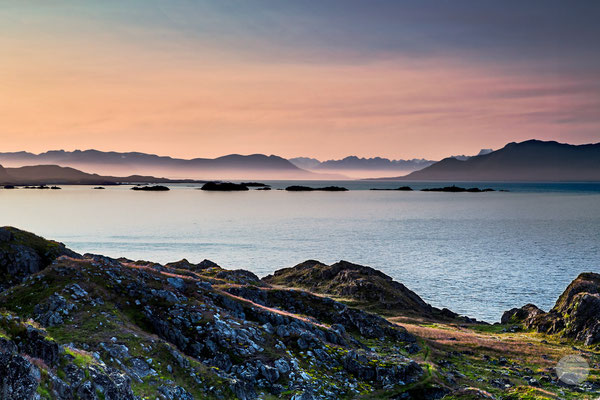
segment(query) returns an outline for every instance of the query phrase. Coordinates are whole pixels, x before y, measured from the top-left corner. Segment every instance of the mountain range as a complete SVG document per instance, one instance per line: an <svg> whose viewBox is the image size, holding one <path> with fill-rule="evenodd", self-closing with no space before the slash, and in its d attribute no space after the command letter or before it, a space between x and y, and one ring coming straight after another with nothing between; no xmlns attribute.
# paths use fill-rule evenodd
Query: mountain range
<svg viewBox="0 0 600 400"><path fill-rule="evenodd" d="M600 143L580 145L572 145L551 141L530 140L518 143L512 142L501 149L464 160L460 160L452 157L446 158L423 169L394 179L406 180L459 181L600 181Z"/></svg>
<svg viewBox="0 0 600 400"><path fill-rule="evenodd" d="M315 173L301 169L284 158L273 155L267 156L262 154L244 155L232 154L212 159L206 158L182 159L136 152L106 152L95 150L79 150L71 151L57 150L37 154L26 152L0 153L0 165L7 167L19 167L37 165L58 165L64 167L69 167L100 174L115 175L130 175L135 174L159 176L164 176L173 179L200 179L204 180L219 179L333 179L341 177L330 174L319 175Z"/></svg>
<svg viewBox="0 0 600 400"><path fill-rule="evenodd" d="M59 184L110 185L126 183L191 183L200 181L188 180L172 180L165 178L159 178L150 176L132 175L124 177L104 176L96 174L89 174L73 168L54 165L37 165L14 168L5 168L0 165L0 185L54 185Z"/></svg>
<svg viewBox="0 0 600 400"><path fill-rule="evenodd" d="M403 173L407 173L421 169L433 164L435 161L423 159L397 160L391 160L387 158L376 157L372 158L362 158L355 156L349 156L342 159L334 160L320 161L314 158L304 157L291 158L289 161L300 168L319 173L325 172L341 174L359 178L370 177L377 175L386 175Z"/></svg>
<svg viewBox="0 0 600 400"><path fill-rule="evenodd" d="M100 184L134 182L144 182L149 183L200 180L272 179L295 180L328 180L358 178L393 180L470 181L600 181L600 144L572 145L551 141L529 140L518 143L510 143L496 151L484 149L476 156L455 156L446 158L438 162L423 159L393 160L378 157L372 158L362 158L350 156L340 160L330 160L322 162L314 158L302 157L287 160L276 155L267 156L262 154L244 155L233 154L213 159L204 158L182 159L135 152L124 153L93 150L53 151L37 154L25 152L0 153L0 179L0 183L35 184ZM409 171L408 175L398 176Z"/></svg>

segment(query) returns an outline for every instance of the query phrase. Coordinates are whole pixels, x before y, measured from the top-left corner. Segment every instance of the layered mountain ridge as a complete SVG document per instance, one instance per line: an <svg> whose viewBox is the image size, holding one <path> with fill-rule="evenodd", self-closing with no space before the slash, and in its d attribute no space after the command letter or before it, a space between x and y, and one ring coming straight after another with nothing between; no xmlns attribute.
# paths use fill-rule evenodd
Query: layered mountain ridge
<svg viewBox="0 0 600 400"><path fill-rule="evenodd" d="M201 179L199 180L252 178L259 179L275 178L284 179L318 179L319 175L299 168L285 159L274 155L269 156L261 154L244 155L232 154L212 159L207 158L182 159L137 152L106 152L95 150L78 150L72 151L57 150L36 154L26 152L0 153L0 163L6 167L19 167L35 165L58 165L62 167L69 167L109 175L130 175L134 174L162 176L174 179ZM321 179L326 179L330 176L324 175Z"/></svg>
<svg viewBox="0 0 600 400"><path fill-rule="evenodd" d="M525 142L515 143L510 143L501 149L464 160L453 158L446 158L426 168L398 178L403 180L468 181L600 181L600 143L581 145L573 145L549 141L530 140Z"/></svg>

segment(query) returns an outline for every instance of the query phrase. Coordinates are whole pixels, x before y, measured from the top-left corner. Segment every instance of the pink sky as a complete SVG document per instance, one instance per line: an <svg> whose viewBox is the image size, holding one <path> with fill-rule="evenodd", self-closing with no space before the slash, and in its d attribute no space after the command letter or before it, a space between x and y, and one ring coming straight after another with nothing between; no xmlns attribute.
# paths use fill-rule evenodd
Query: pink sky
<svg viewBox="0 0 600 400"><path fill-rule="evenodd" d="M0 50L4 56L0 68L0 151L32 151L90 149L146 152L185 158L257 153L274 154L286 157L309 156L321 159L340 158L348 155L438 159L455 154L475 154L482 148L499 148L508 142L532 139L555 140L578 144L600 141L598 79L595 73L566 74L549 67L538 69L518 59L507 62L475 62L459 49L418 56L396 52L352 61L287 59L278 60L272 48L268 57L247 56L213 41L183 39L169 31L151 33L163 37L160 41L146 32L123 26L114 33L99 30L105 22L93 20L96 25L75 35L68 23L59 30L61 19L55 16L50 30L41 33L29 28L47 20L45 16L24 14L0 36Z"/></svg>

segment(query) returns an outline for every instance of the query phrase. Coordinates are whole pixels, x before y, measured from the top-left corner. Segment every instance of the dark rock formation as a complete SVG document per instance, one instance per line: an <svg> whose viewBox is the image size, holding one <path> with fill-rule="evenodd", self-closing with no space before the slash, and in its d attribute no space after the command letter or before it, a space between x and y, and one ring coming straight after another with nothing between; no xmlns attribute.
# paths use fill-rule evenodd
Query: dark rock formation
<svg viewBox="0 0 600 400"><path fill-rule="evenodd" d="M471 193L492 192L496 190L489 188L482 189L474 187L472 188L464 188L453 185L445 187L437 188L427 188L421 189L421 191L430 192L441 192L456 193L467 192Z"/></svg>
<svg viewBox="0 0 600 400"><path fill-rule="evenodd" d="M0 230L0 291L20 282L30 275L38 272L45 268L58 257L65 255L71 257L78 257L78 254L66 248L63 244L56 242L44 239L38 236L10 227L2 227Z"/></svg>
<svg viewBox="0 0 600 400"><path fill-rule="evenodd" d="M600 343L600 274L592 273L582 273L570 284L559 298L553 308L547 313L542 312L534 306L528 305L516 311L514 309L508 312L503 316L503 320L514 318L520 319L524 316L522 323L528 328L533 328L540 332L558 334L580 341L587 345Z"/></svg>
<svg viewBox="0 0 600 400"><path fill-rule="evenodd" d="M160 185L155 185L153 186L135 186L131 188L131 190L140 191L167 191L171 190L168 187Z"/></svg>
<svg viewBox="0 0 600 400"><path fill-rule="evenodd" d="M21 400L29 400L33 398L38 386L38 377L40 373L38 369L34 366L25 358L14 351L8 352L1 347L7 343L0 343L0 398L4 399Z"/></svg>
<svg viewBox="0 0 600 400"><path fill-rule="evenodd" d="M501 324L511 324L522 323L530 320L534 317L540 314L543 314L544 312L536 306L532 304L528 304L520 308L514 308L508 311L504 312L501 318Z"/></svg>
<svg viewBox="0 0 600 400"><path fill-rule="evenodd" d="M208 191L249 191L248 187L244 184L240 184L229 182L206 182L201 188L201 190Z"/></svg>
<svg viewBox="0 0 600 400"><path fill-rule="evenodd" d="M48 393L49 398L134 399L134 394L155 399L231 398L254 399L260 396L292 398L310 393L319 398L353 398L359 386L364 394L384 390L399 390L423 377L421 367L406 356L406 348L417 341L405 328L393 324L381 317L311 293L270 287L249 271L224 269L207 260L197 264L184 260L164 265L87 254L73 258L61 257L25 281L0 294L0 323L0 343L3 363L0 367L0 389L18 399L15 394ZM12 231L0 230L0 237L4 244L14 240ZM13 366L10 373L2 372L5 365Z"/></svg>
<svg viewBox="0 0 600 400"><path fill-rule="evenodd" d="M389 189L385 189L375 188L370 189L370 190L375 191L413 191L413 189L409 186L401 186L401 187Z"/></svg>
<svg viewBox="0 0 600 400"><path fill-rule="evenodd" d="M260 284L260 278L250 271L240 269L238 270L224 270L220 272L216 275L216 278L234 282L238 284Z"/></svg>
<svg viewBox="0 0 600 400"><path fill-rule="evenodd" d="M43 389L52 399L65 400L76 398L99 399L96 394L101 393L104 400L140 400L133 394L130 384L130 378L117 370L107 366L101 360L95 359L87 353L75 348L62 345L50 338L44 330L36 328L18 317L10 315L0 315L0 328L9 332L12 337L0 337L0 399L29 400L35 398L35 395L43 381L45 387Z"/></svg>
<svg viewBox="0 0 600 400"><path fill-rule="evenodd" d="M293 186L289 186L284 190L289 191L330 191L334 192L343 191L348 191L348 189L343 187L334 186L330 186L318 188L315 188L306 186L296 185L291 185Z"/></svg>
<svg viewBox="0 0 600 400"><path fill-rule="evenodd" d="M363 308L376 311L390 311L399 312L406 315L432 318L451 319L459 318L459 316L447 309L441 310L435 308L425 302L415 293L385 274L372 268L343 261L330 265L323 264L317 261L310 260L289 268L282 269L262 279L265 283L284 286L301 288L314 292L337 296L354 300ZM475 322L473 320L461 318L467 322Z"/></svg>

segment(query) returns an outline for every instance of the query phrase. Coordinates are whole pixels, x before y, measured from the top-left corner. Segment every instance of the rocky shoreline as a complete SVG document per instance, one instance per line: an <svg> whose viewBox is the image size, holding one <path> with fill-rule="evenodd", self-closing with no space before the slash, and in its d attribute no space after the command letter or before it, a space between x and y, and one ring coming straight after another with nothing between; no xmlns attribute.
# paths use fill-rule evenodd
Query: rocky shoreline
<svg viewBox="0 0 600 400"><path fill-rule="evenodd" d="M587 398L600 389L600 346L598 301L600 290L600 274L584 273L572 283L548 314L532 306L511 310L504 315L501 324L489 325L427 304L415 293L375 269L342 261L330 266L311 260L261 279L249 271L224 269L209 260L196 264L184 260L164 265L151 262L116 259L90 254L80 255L57 243L17 229L0 227L0 399L256 399L334 399L369 398L373 399L540 398ZM563 384L551 367L560 357L573 352L585 358L591 367L590 379L574 387Z"/></svg>

